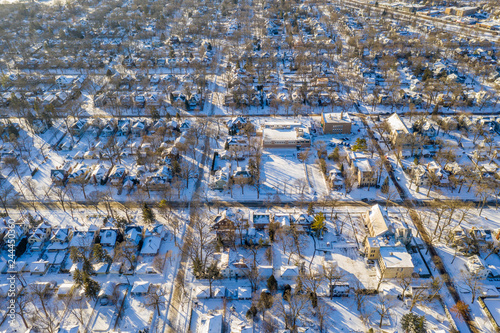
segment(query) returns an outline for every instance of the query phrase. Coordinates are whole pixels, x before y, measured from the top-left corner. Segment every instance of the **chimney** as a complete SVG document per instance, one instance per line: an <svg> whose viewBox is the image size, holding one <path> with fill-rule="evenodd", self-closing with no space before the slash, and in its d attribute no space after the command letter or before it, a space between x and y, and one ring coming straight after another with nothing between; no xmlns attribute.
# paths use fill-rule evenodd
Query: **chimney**
<svg viewBox="0 0 500 333"><path fill-rule="evenodd" d="M343 118L343 111L342 109L340 116L340 120L344 119Z"/></svg>

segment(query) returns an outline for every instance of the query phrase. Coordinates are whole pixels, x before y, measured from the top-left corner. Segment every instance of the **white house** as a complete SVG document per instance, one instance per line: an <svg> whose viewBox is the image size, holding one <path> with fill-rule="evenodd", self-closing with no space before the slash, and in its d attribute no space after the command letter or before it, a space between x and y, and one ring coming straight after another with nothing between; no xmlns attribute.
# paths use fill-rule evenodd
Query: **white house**
<svg viewBox="0 0 500 333"><path fill-rule="evenodd" d="M491 271L487 266L484 260L477 255L472 255L474 256L469 257L465 265L469 272L470 272L475 275L479 278L482 279L486 279L491 273Z"/></svg>

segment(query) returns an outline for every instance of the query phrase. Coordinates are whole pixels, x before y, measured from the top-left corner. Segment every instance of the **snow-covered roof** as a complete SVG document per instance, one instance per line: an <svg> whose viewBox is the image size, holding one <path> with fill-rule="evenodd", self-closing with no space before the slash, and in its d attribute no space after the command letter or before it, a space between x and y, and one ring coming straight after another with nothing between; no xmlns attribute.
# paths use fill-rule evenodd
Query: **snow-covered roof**
<svg viewBox="0 0 500 333"><path fill-rule="evenodd" d="M363 173L368 172L372 172L372 168L369 161L364 159L362 160L358 160L354 161L354 164L359 171Z"/></svg>
<svg viewBox="0 0 500 333"><path fill-rule="evenodd" d="M111 274L119 274L120 272L121 266L124 264L121 262L113 262L110 267L109 272Z"/></svg>
<svg viewBox="0 0 500 333"><path fill-rule="evenodd" d="M101 242L100 242L102 246L114 246L116 242L117 235L117 231L113 229L102 229L100 232Z"/></svg>
<svg viewBox="0 0 500 333"><path fill-rule="evenodd" d="M331 113L323 113L322 116L325 123L348 123L352 122L347 112L335 112Z"/></svg>
<svg viewBox="0 0 500 333"><path fill-rule="evenodd" d="M142 237L142 233L138 230L138 227L131 227L130 229L126 231L126 238L130 241L136 244L138 244L138 243Z"/></svg>
<svg viewBox="0 0 500 333"><path fill-rule="evenodd" d="M383 235L389 231L390 224L386 215L382 211L379 205L375 204L370 210L368 214L370 231L371 231L373 237L377 237Z"/></svg>
<svg viewBox="0 0 500 333"><path fill-rule="evenodd" d="M414 267L411 256L406 250L406 248L402 247L382 247L380 250L381 261L382 259L386 268L403 268Z"/></svg>
<svg viewBox="0 0 500 333"><path fill-rule="evenodd" d="M60 285L58 290L57 293L58 296L63 296L68 295L75 284L74 282L70 282L68 283L64 283Z"/></svg>
<svg viewBox="0 0 500 333"><path fill-rule="evenodd" d="M106 274L109 266L109 265L110 264L101 262L99 263L93 264L93 269L96 274Z"/></svg>
<svg viewBox="0 0 500 333"><path fill-rule="evenodd" d="M294 277L298 276L298 267L296 266L281 266L281 277L285 278L290 277Z"/></svg>
<svg viewBox="0 0 500 333"><path fill-rule="evenodd" d="M149 236L144 239L144 241L143 245L141 249L141 255L155 255L157 254L161 244L161 238L157 236Z"/></svg>
<svg viewBox="0 0 500 333"><path fill-rule="evenodd" d="M204 319L199 331L201 333L216 333L221 332L222 328L222 314L218 314L216 315L208 316Z"/></svg>
<svg viewBox="0 0 500 333"><path fill-rule="evenodd" d="M112 296L116 283L111 281L107 281L103 283L99 292L98 297L111 296Z"/></svg>
<svg viewBox="0 0 500 333"><path fill-rule="evenodd" d="M33 262L30 265L30 272L33 274L37 273L39 274L43 274L48 268L49 262L45 260L41 259L40 260Z"/></svg>
<svg viewBox="0 0 500 333"><path fill-rule="evenodd" d="M148 281L135 281L132 287L131 292L133 294L145 294L149 291L151 283Z"/></svg>
<svg viewBox="0 0 500 333"><path fill-rule="evenodd" d="M397 113L395 113L386 119L387 122L391 128L392 131L400 132L400 131L404 133L409 133L409 132L406 126L401 119Z"/></svg>
<svg viewBox="0 0 500 333"><path fill-rule="evenodd" d="M70 247L90 247L92 244L94 240L95 231L93 230L88 230L86 231L75 231L70 243Z"/></svg>
<svg viewBox="0 0 500 333"><path fill-rule="evenodd" d="M238 287L238 299L250 299L252 296L251 288L249 287Z"/></svg>
<svg viewBox="0 0 500 333"><path fill-rule="evenodd" d="M157 274L159 273L154 267L151 263L142 263L138 265L135 271L136 274Z"/></svg>

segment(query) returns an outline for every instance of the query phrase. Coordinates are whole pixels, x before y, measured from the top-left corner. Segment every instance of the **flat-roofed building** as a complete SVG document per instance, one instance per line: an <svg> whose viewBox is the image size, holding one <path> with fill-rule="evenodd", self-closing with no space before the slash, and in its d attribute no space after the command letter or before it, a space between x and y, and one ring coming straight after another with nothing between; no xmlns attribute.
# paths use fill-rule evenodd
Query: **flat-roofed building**
<svg viewBox="0 0 500 333"><path fill-rule="evenodd" d="M300 123L296 122L279 123L271 122L267 122L263 124L262 133L262 143L264 148L293 148L297 147L304 148L310 147L311 141L309 130Z"/></svg>
<svg viewBox="0 0 500 333"><path fill-rule="evenodd" d="M410 277L414 270L414 264L413 266L411 255L407 252L405 247L381 247L380 252L379 265L383 278L395 278Z"/></svg>
<svg viewBox="0 0 500 333"><path fill-rule="evenodd" d="M333 113L322 113L321 120L321 124L323 129L323 133L328 134L351 134L351 128L352 124L349 116L347 112L335 112Z"/></svg>
<svg viewBox="0 0 500 333"><path fill-rule="evenodd" d="M456 8L455 11L455 15L462 17L472 15L476 13L478 8L476 7L462 7L460 8Z"/></svg>

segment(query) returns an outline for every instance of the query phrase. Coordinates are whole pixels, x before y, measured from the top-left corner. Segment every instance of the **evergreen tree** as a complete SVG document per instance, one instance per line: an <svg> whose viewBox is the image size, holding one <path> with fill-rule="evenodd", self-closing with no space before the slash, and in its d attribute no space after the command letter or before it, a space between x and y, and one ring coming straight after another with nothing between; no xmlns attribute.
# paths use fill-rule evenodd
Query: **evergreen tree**
<svg viewBox="0 0 500 333"><path fill-rule="evenodd" d="M91 299L95 300L97 297L100 290L100 286L98 282L94 280L89 277L88 276L85 280L84 285L84 290L85 296Z"/></svg>
<svg viewBox="0 0 500 333"><path fill-rule="evenodd" d="M270 292L273 293L277 291L278 285L277 281L274 276L275 275L271 275L267 280L267 287Z"/></svg>
<svg viewBox="0 0 500 333"><path fill-rule="evenodd" d="M314 206L312 202L311 201L308 205L307 214L309 215L313 215L314 213Z"/></svg>
<svg viewBox="0 0 500 333"><path fill-rule="evenodd" d="M146 204L148 203L144 203L142 210L143 218L144 222L152 224L154 222L155 218L154 213L151 208Z"/></svg>
<svg viewBox="0 0 500 333"><path fill-rule="evenodd" d="M411 312L404 315L403 316L401 320L401 325L404 332L409 333L424 333L427 331L426 328L426 323L425 316L419 316Z"/></svg>
<svg viewBox="0 0 500 333"><path fill-rule="evenodd" d="M311 226L311 229L315 232L317 236L322 234L322 231L325 226L325 217L323 213L324 212L319 212L319 213L315 215L314 220Z"/></svg>

